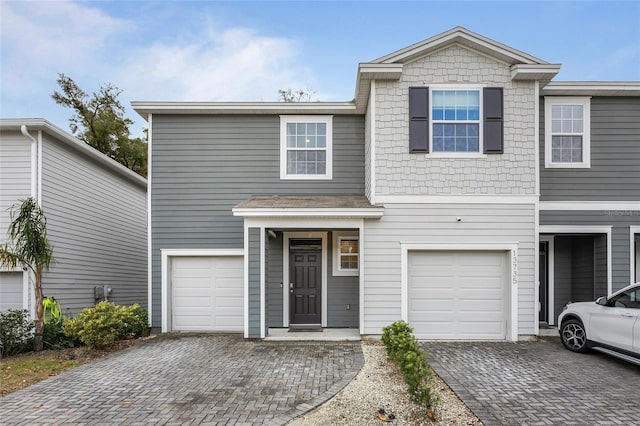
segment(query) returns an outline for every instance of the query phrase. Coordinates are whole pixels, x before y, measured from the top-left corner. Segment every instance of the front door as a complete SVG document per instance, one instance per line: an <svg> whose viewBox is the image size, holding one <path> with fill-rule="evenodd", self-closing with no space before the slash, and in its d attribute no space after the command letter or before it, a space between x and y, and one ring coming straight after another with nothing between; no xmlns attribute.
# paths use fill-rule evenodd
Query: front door
<svg viewBox="0 0 640 426"><path fill-rule="evenodd" d="M321 259L322 255L321 240L290 240L290 281L289 285L290 299L290 325L321 325L321 276L322 270Z"/></svg>

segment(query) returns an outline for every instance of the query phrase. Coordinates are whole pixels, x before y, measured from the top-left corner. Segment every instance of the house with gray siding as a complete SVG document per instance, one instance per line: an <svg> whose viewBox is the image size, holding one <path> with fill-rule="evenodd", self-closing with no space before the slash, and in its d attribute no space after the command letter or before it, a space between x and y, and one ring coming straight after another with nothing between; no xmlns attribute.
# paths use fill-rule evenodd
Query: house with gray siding
<svg viewBox="0 0 640 426"><path fill-rule="evenodd" d="M606 282L605 293L622 287L600 269L627 271L627 281L638 250L632 246L639 224L638 164L628 156L638 152L638 129L630 117L638 113L640 84L578 85L551 82L561 67L459 27L358 66L354 100L347 102L133 102L133 107L149 123L149 308L153 327L161 331L235 331L249 338L264 338L277 329L353 328L363 335L380 335L383 327L401 318L410 322L418 339L517 340L538 334L541 323L553 324L551 306L579 297L587 280ZM545 104L573 105L592 95L591 112L581 123L591 122L591 169L563 165L584 158L573 151L567 161L562 139L558 148L556 138L568 138L579 149L576 133L550 133L551 165L546 164ZM610 232L600 232L607 225L589 222L587 208L582 229L567 228L562 220L567 204L585 206L588 199L608 209ZM597 90L605 103L618 105L619 115L608 108L596 109ZM603 176L620 186L619 195L602 183ZM616 160L630 158L624 173ZM539 289L559 295L549 301ZM540 286L541 273L553 277ZM601 115L616 114L615 124ZM565 185L581 184L579 191ZM620 245L626 234L626 249Z"/></svg>
<svg viewBox="0 0 640 426"><path fill-rule="evenodd" d="M564 305L570 301L587 301L616 291L640 280L640 85L636 83L566 82L550 82L541 90L540 107L540 214L540 322L554 325Z"/></svg>
<svg viewBox="0 0 640 426"><path fill-rule="evenodd" d="M9 209L32 196L42 208L46 216L48 237L53 247L54 264L43 276L43 289L45 297L54 297L60 302L64 315L73 315L105 298L116 303L126 305L137 303L146 307L148 298L147 265L146 180L93 148L43 119L0 119L0 244L7 241L7 229L10 223ZM21 269L11 270L0 270L0 310L26 309L34 313L34 299L31 273Z"/></svg>

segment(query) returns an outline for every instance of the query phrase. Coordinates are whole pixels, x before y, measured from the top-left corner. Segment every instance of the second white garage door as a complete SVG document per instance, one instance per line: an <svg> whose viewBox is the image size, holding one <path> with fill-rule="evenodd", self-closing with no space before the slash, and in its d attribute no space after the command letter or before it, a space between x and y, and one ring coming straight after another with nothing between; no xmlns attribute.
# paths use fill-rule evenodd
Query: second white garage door
<svg viewBox="0 0 640 426"><path fill-rule="evenodd" d="M171 262L171 329L175 331L230 331L239 332L243 330L243 258L239 256L208 256L204 257L174 257Z"/></svg>
<svg viewBox="0 0 640 426"><path fill-rule="evenodd" d="M506 320L507 256L506 252L464 251L418 251L409 253L408 272L408 318L410 325L414 327L414 333L418 339L485 340L503 340L506 336Z"/></svg>

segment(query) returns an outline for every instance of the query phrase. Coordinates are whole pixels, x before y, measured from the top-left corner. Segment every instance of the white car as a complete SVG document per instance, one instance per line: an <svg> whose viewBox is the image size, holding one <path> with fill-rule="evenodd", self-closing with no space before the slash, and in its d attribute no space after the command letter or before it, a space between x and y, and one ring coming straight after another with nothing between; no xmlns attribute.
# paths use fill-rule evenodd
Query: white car
<svg viewBox="0 0 640 426"><path fill-rule="evenodd" d="M565 306L558 320L560 337L564 346L571 351L578 352L585 352L591 349L597 350L633 363L640 365L640 283L636 283L615 293L610 297L600 297L594 302L586 302L570 303Z"/></svg>

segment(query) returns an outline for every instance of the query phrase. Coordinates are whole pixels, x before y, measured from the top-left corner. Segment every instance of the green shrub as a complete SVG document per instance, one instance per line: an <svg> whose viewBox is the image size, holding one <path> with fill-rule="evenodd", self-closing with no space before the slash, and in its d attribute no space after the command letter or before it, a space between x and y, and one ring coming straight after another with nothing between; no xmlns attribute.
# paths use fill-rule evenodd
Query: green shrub
<svg viewBox="0 0 640 426"><path fill-rule="evenodd" d="M0 313L0 355L3 357L28 351L33 349L33 336L35 325L34 321L29 319L29 315L27 310L11 310Z"/></svg>
<svg viewBox="0 0 640 426"><path fill-rule="evenodd" d="M65 348L70 348L76 346L79 342L75 339L66 335L64 331L64 325L68 320L63 317L55 318L44 323L43 334L44 349L53 349L55 350Z"/></svg>
<svg viewBox="0 0 640 426"><path fill-rule="evenodd" d="M389 356L398 366L403 375L404 379L408 386L408 392L411 400L423 406L427 409L431 409L435 407L439 401L438 397L433 391L434 375L431 369L426 362L426 352L419 345L413 334L413 329L405 321L397 321L383 329L383 334L381 339L385 346Z"/></svg>
<svg viewBox="0 0 640 426"><path fill-rule="evenodd" d="M75 318L68 320L63 326L65 334L71 338L77 339L84 344L92 348L99 348L127 338L142 336L148 332L147 315L145 310L141 309L139 305L119 306L109 302L101 302L94 307L85 309Z"/></svg>

